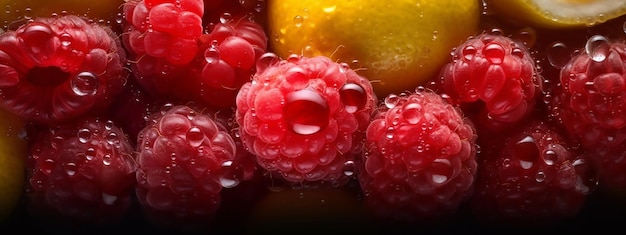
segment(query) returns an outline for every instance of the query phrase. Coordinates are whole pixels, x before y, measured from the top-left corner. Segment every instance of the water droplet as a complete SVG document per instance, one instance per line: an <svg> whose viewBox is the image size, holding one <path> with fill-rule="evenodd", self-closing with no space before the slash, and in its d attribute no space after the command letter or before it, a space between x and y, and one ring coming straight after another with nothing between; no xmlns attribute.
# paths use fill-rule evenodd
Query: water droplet
<svg viewBox="0 0 626 235"><path fill-rule="evenodd" d="M347 161L344 163L343 170L344 175L349 176L353 176L355 172L355 163L352 161Z"/></svg>
<svg viewBox="0 0 626 235"><path fill-rule="evenodd" d="M297 27L301 27L303 23L304 19L301 15L296 15L293 20L295 26Z"/></svg>
<svg viewBox="0 0 626 235"><path fill-rule="evenodd" d="M81 72L70 81L71 87L74 93L80 96L92 95L96 94L98 89L99 83L98 79L96 75L90 72Z"/></svg>
<svg viewBox="0 0 626 235"><path fill-rule="evenodd" d="M546 177L545 173L542 171L538 171L536 174L535 178L536 182L542 183L541 182L545 181Z"/></svg>
<svg viewBox="0 0 626 235"><path fill-rule="evenodd" d="M237 171L234 166L232 161L228 160L230 161L224 161L221 165L222 171L226 173L224 174L219 177L219 181L222 187L227 188L232 188L236 186L240 183L241 180L239 178L236 173Z"/></svg>
<svg viewBox="0 0 626 235"><path fill-rule="evenodd" d="M66 33L62 33L59 38L61 43L61 46L65 47L69 47L72 43L73 39L70 34Z"/></svg>
<svg viewBox="0 0 626 235"><path fill-rule="evenodd" d="M115 132L109 132L106 137L106 142L109 144L113 145L117 145L121 142L120 141L118 134Z"/></svg>
<svg viewBox="0 0 626 235"><path fill-rule="evenodd" d="M539 151L536 143L534 138L530 135L524 137L520 140L514 144L512 152L513 152L515 158L519 160L520 166L524 169L530 169L533 165L535 161L539 156Z"/></svg>
<svg viewBox="0 0 626 235"><path fill-rule="evenodd" d="M549 150L545 151L543 156L544 162L548 165L554 165L558 159L558 157L557 153L553 150Z"/></svg>
<svg viewBox="0 0 626 235"><path fill-rule="evenodd" d="M102 193L102 197L103 201L106 205L113 205L117 199L118 197L114 195L111 195L106 193Z"/></svg>
<svg viewBox="0 0 626 235"><path fill-rule="evenodd" d="M219 19L220 21L220 23L225 24L229 23L233 18L231 14L227 12L226 12L222 14L221 14Z"/></svg>
<svg viewBox="0 0 626 235"><path fill-rule="evenodd" d="M191 127L187 132L186 137L192 147L196 147L200 146L203 142L205 138L205 136L201 129L200 129L197 127Z"/></svg>
<svg viewBox="0 0 626 235"><path fill-rule="evenodd" d="M409 123L411 124L415 124L419 123L422 118L423 113L422 108L423 108L421 104L417 103L409 103L404 106L403 109L402 115L405 120Z"/></svg>
<svg viewBox="0 0 626 235"><path fill-rule="evenodd" d="M600 62L604 61L608 55L610 48L609 42L607 38L603 36L599 35L595 35L590 38L587 41L585 45L585 51L590 57L593 61Z"/></svg>
<svg viewBox="0 0 626 235"><path fill-rule="evenodd" d="M96 155L96 151L95 148L91 147L90 147L86 149L84 154L86 159L89 161L94 159Z"/></svg>
<svg viewBox="0 0 626 235"><path fill-rule="evenodd" d="M344 105L344 109L349 113L354 113L362 109L365 105L367 101L367 97L364 89L360 85L353 83L345 83L339 91L341 101Z"/></svg>
<svg viewBox="0 0 626 235"><path fill-rule="evenodd" d="M549 48L548 47L547 56L548 62L554 67L559 69L566 65L571 58L571 53L569 49L565 43L558 41L557 42L553 42Z"/></svg>
<svg viewBox="0 0 626 235"><path fill-rule="evenodd" d="M73 176L77 173L76 172L77 167L75 163L71 162L70 162L64 165L64 167L65 171L68 176Z"/></svg>
<svg viewBox="0 0 626 235"><path fill-rule="evenodd" d="M82 128L78 131L77 136L78 134L78 140L82 143L86 143L90 141L92 137L92 133L91 133L90 129L86 128Z"/></svg>
<svg viewBox="0 0 626 235"><path fill-rule="evenodd" d="M477 49L473 46L470 45L463 47L461 53L463 58L467 60L471 60L476 54L477 53Z"/></svg>
<svg viewBox="0 0 626 235"><path fill-rule="evenodd" d="M491 63L496 64L501 64L503 61L506 54L505 50L502 46L498 44L493 43L485 46L484 50L483 48L483 53L486 59L490 61Z"/></svg>
<svg viewBox="0 0 626 235"><path fill-rule="evenodd" d="M216 46L212 46L207 49L206 49L204 53L204 57L205 61L209 64L213 64L219 62L220 58L220 55L218 50Z"/></svg>
<svg viewBox="0 0 626 235"><path fill-rule="evenodd" d="M395 107L401 99L402 98L394 94L391 94L384 98L384 104L387 108L391 109Z"/></svg>
<svg viewBox="0 0 626 235"><path fill-rule="evenodd" d="M110 154L105 154L102 158L102 163L106 166L107 166L111 165L112 161L112 156L111 158Z"/></svg>
<svg viewBox="0 0 626 235"><path fill-rule="evenodd" d="M300 90L289 93L286 98L286 102L283 111L285 120L291 130L292 130L296 133L306 135L317 133L328 125L330 112L327 102L320 94L315 91L307 89Z"/></svg>
<svg viewBox="0 0 626 235"><path fill-rule="evenodd" d="M267 69L280 61L279 57L276 54L269 52L262 54L259 58L256 63L256 71L257 73L261 73Z"/></svg>

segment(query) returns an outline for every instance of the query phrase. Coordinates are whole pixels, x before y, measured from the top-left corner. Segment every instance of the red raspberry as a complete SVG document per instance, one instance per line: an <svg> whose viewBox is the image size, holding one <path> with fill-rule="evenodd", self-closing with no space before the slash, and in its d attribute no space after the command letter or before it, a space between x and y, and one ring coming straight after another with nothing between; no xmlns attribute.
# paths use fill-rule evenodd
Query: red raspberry
<svg viewBox="0 0 626 235"><path fill-rule="evenodd" d="M131 67L139 83L150 93L161 97L167 96L173 100L202 102L217 108L228 108L234 106L236 93L243 83L248 82L255 71L255 62L267 49L267 38L261 25L246 17L224 19L207 27L208 34L203 34L204 29L202 19L204 11L202 0L193 0L173 1L165 1L159 4L148 1L133 0L124 5L126 34L123 35L123 43L129 51L134 62ZM186 31L169 25L178 20L184 20L176 24L187 24L191 33L183 35L172 35ZM161 12L165 8L171 12L167 14ZM160 19L166 15L173 19Z"/></svg>
<svg viewBox="0 0 626 235"><path fill-rule="evenodd" d="M123 88L126 77L123 72L126 56L117 37L109 28L88 22L77 16L69 15L56 18L38 18L21 26L14 31L8 31L0 35L0 73L2 77L0 82L1 106L26 119L47 123L66 121L89 112L102 111Z"/></svg>
<svg viewBox="0 0 626 235"><path fill-rule="evenodd" d="M34 134L27 161L28 184L26 194L30 200L30 205L34 208L33 212L47 221L57 221L57 215L63 219L58 222L73 224L111 225L120 221L126 214L130 207L134 193L136 164L134 158L134 149L122 131L111 121L106 121L96 118L84 118L74 122L70 122L46 129L40 127L40 132Z"/></svg>
<svg viewBox="0 0 626 235"><path fill-rule="evenodd" d="M571 143L552 127L541 121L534 120L497 142L497 144L482 147L478 164L478 177L475 184L475 190L470 202L471 207L477 221L502 225L525 227L553 225L578 214L585 204L588 195L592 193L596 187L596 177L591 167L585 160L579 149L574 148Z"/></svg>
<svg viewBox="0 0 626 235"><path fill-rule="evenodd" d="M465 114L472 120L480 132L484 129L493 132L501 132L510 126L514 126L523 120L531 113L540 94L542 83L542 79L537 72L534 61L527 48L522 44L499 34L484 33L469 39L460 45L452 52L453 60L442 69L440 80L434 82L434 86L438 93L444 93L449 96L454 104L460 105Z"/></svg>
<svg viewBox="0 0 626 235"><path fill-rule="evenodd" d="M626 159L623 152L626 146L626 45L622 42L610 42L602 36L595 36L590 38L587 49L581 50L561 69L560 78L560 84L552 90L549 111L553 118L568 132L569 136L583 145L590 153L590 160L595 164L600 175L600 186L604 189L621 191L626 196Z"/></svg>
<svg viewBox="0 0 626 235"><path fill-rule="evenodd" d="M390 222L401 222L418 223L439 222L456 213L462 202L471 195L476 173L477 134L472 123L456 108L434 92L418 88L415 93L403 93L399 95L389 94L367 129L363 162L359 163L358 179L365 196L365 208L375 217Z"/></svg>
<svg viewBox="0 0 626 235"><path fill-rule="evenodd" d="M360 150L362 139L377 100L373 93L372 86L366 78L360 76L346 65L333 62L329 58L321 56L309 58L293 55L284 61L272 54L268 54L258 64L259 70L252 81L243 85L237 97L236 120L239 126L240 135L249 151L256 155L258 163L266 170L280 175L290 183L329 183L335 187L347 182L349 178L343 171L353 167L355 156Z"/></svg>
<svg viewBox="0 0 626 235"><path fill-rule="evenodd" d="M216 123L211 114L204 113L186 105L175 105L168 108L164 108L163 112L154 114L148 126L139 133L137 151L137 161L139 166L137 172L138 185L136 189L137 195L147 217L157 225L175 229L197 229L206 228L212 221L220 204L220 193L223 187L233 187L240 180L232 177L231 168L235 167L236 145L230 134Z"/></svg>

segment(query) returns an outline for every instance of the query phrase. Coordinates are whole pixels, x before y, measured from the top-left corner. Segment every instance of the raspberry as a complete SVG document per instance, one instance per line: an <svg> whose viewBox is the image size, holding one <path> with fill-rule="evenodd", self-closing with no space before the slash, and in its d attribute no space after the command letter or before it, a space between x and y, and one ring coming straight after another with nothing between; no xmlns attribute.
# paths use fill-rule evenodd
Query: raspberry
<svg viewBox="0 0 626 235"><path fill-rule="evenodd" d="M220 193L223 187L234 187L239 179L232 178L231 169L235 167L236 145L230 134L216 123L211 114L202 112L186 105L172 105L165 107L161 113L155 113L146 127L138 134L137 159L138 164L137 177L138 184L136 190L139 201L144 209L144 214L156 225L174 229L205 229L213 219L221 201Z"/></svg>
<svg viewBox="0 0 626 235"><path fill-rule="evenodd" d="M351 178L343 172L353 167L355 156L359 151L364 133L377 101L371 85L367 79L360 76L346 65L333 62L329 58L321 56L309 58L293 55L283 60L272 54L266 54L257 64L258 70L252 81L243 85L238 94L237 99L236 119L241 137L248 150L257 156L257 161L265 170L278 175L289 183L311 185L329 183L335 187L347 182Z"/></svg>
<svg viewBox="0 0 626 235"><path fill-rule="evenodd" d="M0 83L1 106L25 119L46 123L60 122L79 117L85 113L102 111L123 88L126 77L123 72L126 56L118 39L108 27L90 23L77 16L70 15L56 18L37 18L32 21L22 25L14 31L8 31L0 35L0 73L3 79Z"/></svg>
<svg viewBox="0 0 626 235"><path fill-rule="evenodd" d="M626 146L626 83L626 70L624 65L626 61L626 44L619 42L611 42L600 35L589 38L589 50L580 50L560 71L560 84L551 91L551 99L549 103L549 111L551 115L567 132L574 139L590 152L590 160L596 167L600 175L600 182L601 188L611 191L616 190L626 195L626 161L622 153ZM591 46L595 43L596 47Z"/></svg>
<svg viewBox="0 0 626 235"><path fill-rule="evenodd" d="M123 35L123 43L130 52L131 57L134 61L131 67L139 83L151 94L185 102L205 103L217 108L228 108L234 106L235 97L241 85L249 81L255 70L255 62L267 49L267 38L261 25L247 17L229 18L210 25L210 33L203 34L204 29L202 18L204 12L203 8L195 9L203 6L203 2L196 0L183 0L177 5L168 1L158 4L135 0L127 3L124 7L126 14L124 24L127 33ZM181 32L185 29L174 29L158 24L168 24L168 20L163 19L159 12L152 12L162 8L168 8L173 13L170 20L174 21L185 15L194 14L192 22L185 22L193 25L192 32L187 35L169 35ZM160 29L167 31L160 33ZM170 9L176 5L176 9Z"/></svg>
<svg viewBox="0 0 626 235"><path fill-rule="evenodd" d="M511 126L515 126L531 113L538 98L541 94L542 78L536 70L534 61L527 48L522 44L499 34L484 33L470 38L452 51L453 60L444 66L441 72L441 78L433 83L433 88L439 93L444 93L449 96L455 105L460 105L465 114L472 120L479 130L487 130L491 132L501 132Z"/></svg>
<svg viewBox="0 0 626 235"><path fill-rule="evenodd" d="M477 147L476 143L477 137L473 124L456 108L434 92L420 87L413 93L403 93L399 95L388 95L367 129L364 150L364 158L359 164L358 178L365 197L365 208L375 217L384 221L414 224L419 223L440 222L456 213L462 202L471 195L477 167L476 159Z"/></svg>
<svg viewBox="0 0 626 235"><path fill-rule="evenodd" d="M478 175L475 185L475 190L470 202L471 207L477 221L494 225L527 227L534 226L546 226L553 225L578 214L585 204L587 197L595 190L597 179L593 170L580 150L576 148L553 127L546 123L538 120L533 120L497 143L481 148L481 154L478 163Z"/></svg>
<svg viewBox="0 0 626 235"><path fill-rule="evenodd" d="M30 151L27 160L28 185L26 193L35 214L42 217L44 221L57 221L57 217L64 218L59 222L81 224L76 221L92 225L111 225L118 222L125 216L131 205L134 193L136 164L135 164L133 148L123 132L111 121L107 121L97 118L87 117L74 122L70 122L45 129L40 127L40 131L32 135Z"/></svg>

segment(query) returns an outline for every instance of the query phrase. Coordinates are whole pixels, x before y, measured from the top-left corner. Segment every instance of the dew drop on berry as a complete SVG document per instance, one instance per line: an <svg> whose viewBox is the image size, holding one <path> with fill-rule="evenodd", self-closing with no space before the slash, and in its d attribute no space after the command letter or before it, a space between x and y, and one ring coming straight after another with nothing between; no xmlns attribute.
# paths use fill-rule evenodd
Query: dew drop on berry
<svg viewBox="0 0 626 235"><path fill-rule="evenodd" d="M555 164L558 159L558 157L557 153L553 150L546 150L543 155L543 159L545 163L545 164L550 166Z"/></svg>
<svg viewBox="0 0 626 235"><path fill-rule="evenodd" d="M535 139L531 136L526 136L514 144L512 150L515 157L519 160L520 166L524 169L529 169L533 166L534 162L539 156L539 151L536 144Z"/></svg>
<svg viewBox="0 0 626 235"><path fill-rule="evenodd" d="M204 57L205 61L209 64L213 64L218 62L220 59L219 51L218 50L215 46L211 46L210 48L206 49L204 53Z"/></svg>
<svg viewBox="0 0 626 235"><path fill-rule="evenodd" d="M464 59L465 58L467 60L472 60L475 55L476 55L477 51L477 50L474 46L470 45L463 47L461 52Z"/></svg>
<svg viewBox="0 0 626 235"><path fill-rule="evenodd" d="M590 38L587 41L585 45L585 51L590 57L593 61L600 62L604 61L608 56L610 48L609 40L605 37L600 35L595 35Z"/></svg>
<svg viewBox="0 0 626 235"><path fill-rule="evenodd" d="M73 176L77 173L76 172L77 167L75 163L71 162L64 164L65 173L69 176Z"/></svg>
<svg viewBox="0 0 626 235"><path fill-rule="evenodd" d="M449 178L452 174L453 169L452 168L450 161L446 159L435 159L432 163L430 167L431 181L436 184L442 184L448 181Z"/></svg>
<svg viewBox="0 0 626 235"><path fill-rule="evenodd" d="M542 171L538 171L535 176L535 178L536 182L540 182L538 183L544 182L546 178L546 174Z"/></svg>
<svg viewBox="0 0 626 235"><path fill-rule="evenodd" d="M92 137L92 133L90 129L86 128L80 128L77 134L78 140L82 143L86 143L90 141Z"/></svg>
<svg viewBox="0 0 626 235"><path fill-rule="evenodd" d="M73 38L72 38L70 34L66 33L62 33L59 38L61 43L61 46L65 47L69 47L72 43Z"/></svg>
<svg viewBox="0 0 626 235"><path fill-rule="evenodd" d="M304 89L305 90L300 90L289 93L286 98L286 102L283 111L285 120L289 128L296 133L306 135L317 133L328 125L330 112L327 102L320 94L312 90Z"/></svg>
<svg viewBox="0 0 626 235"><path fill-rule="evenodd" d="M92 147L90 147L86 149L84 153L85 158L89 161L94 159L96 155L96 150Z"/></svg>
<svg viewBox="0 0 626 235"><path fill-rule="evenodd" d="M349 113L354 113L362 109L365 105L367 101L367 97L364 89L360 85L353 83L347 83L342 86L339 92L341 100L344 106L344 109Z"/></svg>
<svg viewBox="0 0 626 235"><path fill-rule="evenodd" d="M225 12L221 14L219 19L221 24L226 24L232 21L233 19L232 15L230 14L232 13Z"/></svg>
<svg viewBox="0 0 626 235"><path fill-rule="evenodd" d="M355 172L355 165L354 161L347 161L344 163L343 170L343 174L347 176L353 176Z"/></svg>
<svg viewBox="0 0 626 235"><path fill-rule="evenodd" d="M227 188L232 188L238 185L240 182L236 174L237 170L236 171L234 164L233 166L233 161L224 161L221 165L222 171L226 173L224 174L219 177L219 182L222 187Z"/></svg>
<svg viewBox="0 0 626 235"><path fill-rule="evenodd" d="M106 141L108 144L115 145L119 145L120 141L118 134L115 132L109 132L106 137Z"/></svg>
<svg viewBox="0 0 626 235"><path fill-rule="evenodd" d="M406 104L403 108L402 117L410 124L416 124L420 122L423 114L424 113L422 105L418 103L414 103L413 102Z"/></svg>
<svg viewBox="0 0 626 235"><path fill-rule="evenodd" d="M484 55L487 60L494 64L501 64L503 61L506 54L505 50L501 45L493 43L494 44L489 44L484 47L483 52Z"/></svg>
<svg viewBox="0 0 626 235"><path fill-rule="evenodd" d="M567 63L571 58L571 54L570 50L565 43L558 41L557 42L553 42L548 49L547 54L547 58L549 63L554 67L559 69L565 66Z"/></svg>
<svg viewBox="0 0 626 235"><path fill-rule="evenodd" d="M398 103L400 100L402 98L394 94L389 94L391 95L386 96L383 102L386 107L390 109L394 108Z"/></svg>
<svg viewBox="0 0 626 235"><path fill-rule="evenodd" d="M201 129L197 127L192 127L187 131L186 136L186 137L189 143L192 147L196 147L200 146L203 142L205 136Z"/></svg>
<svg viewBox="0 0 626 235"><path fill-rule="evenodd" d="M112 158L110 154L105 154L102 158L102 163L106 166L107 166L111 165L112 161Z"/></svg>
<svg viewBox="0 0 626 235"><path fill-rule="evenodd" d="M261 73L265 71L268 68L274 65L280 61L279 57L274 53L270 52L266 52L260 56L256 63L256 71L257 73Z"/></svg>
<svg viewBox="0 0 626 235"><path fill-rule="evenodd" d="M70 81L70 85L72 89L75 94L81 96L92 95L96 94L98 89L99 83L98 79L96 75L90 72L81 72Z"/></svg>

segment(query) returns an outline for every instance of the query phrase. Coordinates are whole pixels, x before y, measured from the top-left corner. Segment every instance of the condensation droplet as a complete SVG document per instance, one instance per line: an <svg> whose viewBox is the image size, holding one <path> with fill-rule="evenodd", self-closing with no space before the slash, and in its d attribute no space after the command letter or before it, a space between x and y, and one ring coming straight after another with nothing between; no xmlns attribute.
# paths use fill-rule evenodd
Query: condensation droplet
<svg viewBox="0 0 626 235"><path fill-rule="evenodd" d="M600 62L604 61L607 57L609 52L610 47L608 39L606 37L599 35L595 35L590 38L587 41L585 45L585 51L590 57L593 61Z"/></svg>
<svg viewBox="0 0 626 235"><path fill-rule="evenodd" d="M213 46L212 46L207 49L206 49L204 53L204 57L205 61L209 64L213 64L219 62L220 58L220 55L218 50L217 47Z"/></svg>
<svg viewBox="0 0 626 235"><path fill-rule="evenodd" d="M571 54L569 49L565 43L558 41L557 42L553 42L549 48L548 47L547 56L548 62L554 67L559 69L566 65L571 58Z"/></svg>
<svg viewBox="0 0 626 235"><path fill-rule="evenodd" d="M87 128L82 128L78 131L77 136L78 134L78 140L82 143L86 143L90 141L92 137L92 132Z"/></svg>
<svg viewBox="0 0 626 235"><path fill-rule="evenodd" d="M536 173L535 180L540 183L544 181L545 181L546 177L545 173L543 171L539 171Z"/></svg>
<svg viewBox="0 0 626 235"><path fill-rule="evenodd" d="M293 20L295 26L297 27L301 27L303 23L304 19L301 15L296 15Z"/></svg>
<svg viewBox="0 0 626 235"><path fill-rule="evenodd" d="M75 94L80 96L95 95L98 89L99 84L98 77L94 74L90 72L81 72L70 81L70 85L72 90Z"/></svg>

